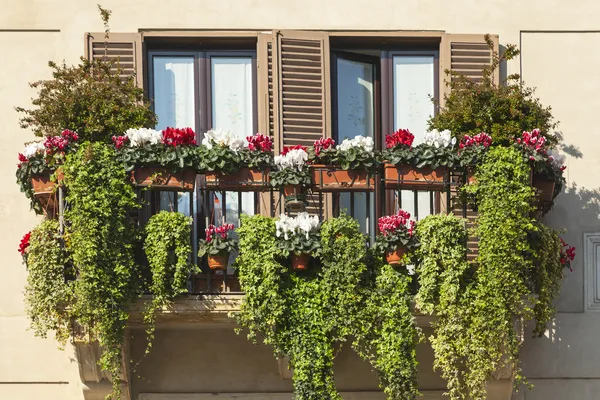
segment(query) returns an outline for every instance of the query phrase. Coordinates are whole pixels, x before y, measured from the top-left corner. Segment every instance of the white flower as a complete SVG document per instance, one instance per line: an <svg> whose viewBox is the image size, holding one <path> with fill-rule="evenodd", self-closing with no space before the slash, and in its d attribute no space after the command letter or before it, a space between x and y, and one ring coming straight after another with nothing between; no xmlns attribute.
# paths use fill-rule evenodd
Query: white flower
<svg viewBox="0 0 600 400"><path fill-rule="evenodd" d="M224 146L228 147L235 152L243 148L248 145L244 140L238 137L230 130L226 131L219 129L210 130L205 133L203 138L202 143L206 148L211 149L215 144Z"/></svg>
<svg viewBox="0 0 600 400"><path fill-rule="evenodd" d="M160 143L162 139L162 132L153 129L143 128L137 129L128 129L125 134L129 139L129 145L132 147L142 147L148 145L152 145Z"/></svg>
<svg viewBox="0 0 600 400"><path fill-rule="evenodd" d="M441 132L435 129L426 133L424 138L425 144L436 147L436 148L452 146L453 147L456 143L456 138L451 136L451 130L444 130Z"/></svg>
<svg viewBox="0 0 600 400"><path fill-rule="evenodd" d="M297 168L300 172L306 164L308 159L308 155L305 150L299 149L294 149L287 152L287 154L275 156L274 161L276 168L280 170L287 168Z"/></svg>
<svg viewBox="0 0 600 400"><path fill-rule="evenodd" d="M548 151L548 155L551 161L555 166L560 168L561 167L565 164L566 160L566 156L555 149L556 150L550 150Z"/></svg>
<svg viewBox="0 0 600 400"><path fill-rule="evenodd" d="M24 156L28 159L29 159L34 156L39 152L43 152L45 151L45 147L43 143L41 142L33 142L28 144L27 144L21 153Z"/></svg>
<svg viewBox="0 0 600 400"><path fill-rule="evenodd" d="M352 139L344 139L341 144L337 145L336 148L341 151L346 151L353 147L359 147L369 153L373 152L374 147L374 143L372 137L365 137L359 135Z"/></svg>
<svg viewBox="0 0 600 400"><path fill-rule="evenodd" d="M281 214L279 218L276 222L276 236L279 237L283 234L285 240L289 240L290 235L299 234L305 235L306 239L308 239L310 233L319 227L319 221L316 216L312 216L305 212L301 212L294 218Z"/></svg>

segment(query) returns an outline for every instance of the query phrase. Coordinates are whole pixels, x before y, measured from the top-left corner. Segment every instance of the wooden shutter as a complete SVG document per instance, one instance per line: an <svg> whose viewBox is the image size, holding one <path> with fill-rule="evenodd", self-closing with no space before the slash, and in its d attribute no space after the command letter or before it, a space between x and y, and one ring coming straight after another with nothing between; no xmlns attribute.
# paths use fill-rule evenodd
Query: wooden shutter
<svg viewBox="0 0 600 400"><path fill-rule="evenodd" d="M107 38L104 32L101 33L87 33L85 36L85 55L90 61L101 59L106 60L115 61L115 72L120 69L123 76L134 76L139 87L143 87L142 37L140 33L109 33Z"/></svg>
<svg viewBox="0 0 600 400"><path fill-rule="evenodd" d="M444 78L440 80L440 101L443 107L444 101L444 95L449 93L450 89L447 85L448 79L452 79L451 76L446 74L446 71L458 72L471 79L477 81L481 81L483 74L483 69L491 65L493 53L488 46L485 40L485 35L467 34L444 34L441 39L440 52L440 77ZM493 51L497 53L499 50L499 40L498 35L490 35L490 39L494 42ZM493 78L495 83L499 84L499 69L497 68L494 72Z"/></svg>

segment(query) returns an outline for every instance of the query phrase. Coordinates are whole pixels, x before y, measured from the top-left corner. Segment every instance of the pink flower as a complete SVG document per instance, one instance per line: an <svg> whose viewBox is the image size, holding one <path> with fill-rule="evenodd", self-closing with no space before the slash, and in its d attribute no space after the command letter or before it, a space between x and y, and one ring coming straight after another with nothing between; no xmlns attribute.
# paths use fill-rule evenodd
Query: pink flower
<svg viewBox="0 0 600 400"><path fill-rule="evenodd" d="M121 148L127 143L129 142L129 137L127 136L112 136L112 140L114 145L117 150Z"/></svg>
<svg viewBox="0 0 600 400"><path fill-rule="evenodd" d="M413 236L414 232L415 225L415 221L410 220L410 214L405 211L400 209L396 215L386 216L379 218L378 223L379 230L382 234L384 236L405 232L411 237Z"/></svg>

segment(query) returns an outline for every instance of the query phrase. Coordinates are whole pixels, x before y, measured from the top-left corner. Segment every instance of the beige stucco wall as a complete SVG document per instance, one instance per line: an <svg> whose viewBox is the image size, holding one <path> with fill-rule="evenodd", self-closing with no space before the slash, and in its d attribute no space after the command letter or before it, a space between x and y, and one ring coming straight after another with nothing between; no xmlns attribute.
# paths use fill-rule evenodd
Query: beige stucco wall
<svg viewBox="0 0 600 400"><path fill-rule="evenodd" d="M552 105L567 143L582 151L582 158L568 157L568 192L562 195L548 218L552 225L569 229L566 239L580 250L572 272L567 274L560 300L556 329L540 340L526 342L523 354L525 372L536 386L532 391L515 396L519 399L596 399L600 383L600 348L596 340L600 327L600 314L584 311L582 237L584 232L599 232L598 207L600 137L595 130L598 101L600 55L595 50L600 44L600 33L584 32L598 30L600 3L596 0L563 1L559 0L452 0L383 0L367 2L355 0L184 0L169 2L153 0L104 0L103 5L113 11L111 26L114 32L129 32L148 29L371 29L442 30L452 33L498 33L502 42L522 45L523 55L508 66L509 73L522 71L525 82L536 86L544 103ZM26 273L15 250L22 235L38 222L14 181L16 154L31 135L19 129L14 105L27 105L32 93L26 82L49 77L48 60L75 62L83 51L83 32L103 30L96 9L97 0L2 0L0 4L0 54L7 56L0 65L0 142L0 222L2 261L0 270L0 399L82 399L82 389L72 351L60 352L53 341L34 338L27 328L21 295ZM159 374L144 367L153 359L159 365L172 366L179 374L167 385L169 390L182 392L179 382L190 390L198 389L208 362L205 355L221 367L220 376L235 375L234 385L258 384L289 391L289 382L277 380L276 366L268 350L252 347L229 331L177 332L158 332L157 344L166 348L151 355L139 368L149 380L137 382L133 388L157 388L170 371ZM341 363L340 376L347 376L348 385L375 385L365 367L349 359ZM258 370L257 359L263 372L252 381L242 377L241 372ZM228 362L231 346L247 356L236 362ZM185 369L171 355L179 353L191 364ZM352 378L352 373L365 377L364 381Z"/></svg>

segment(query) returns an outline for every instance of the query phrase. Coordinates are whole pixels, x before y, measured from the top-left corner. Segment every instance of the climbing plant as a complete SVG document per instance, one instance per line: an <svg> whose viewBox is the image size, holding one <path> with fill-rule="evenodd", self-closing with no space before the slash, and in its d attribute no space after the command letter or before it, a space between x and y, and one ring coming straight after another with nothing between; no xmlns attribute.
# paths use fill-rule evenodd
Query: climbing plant
<svg viewBox="0 0 600 400"><path fill-rule="evenodd" d="M190 257L192 253L191 240L191 227L193 220L181 213L175 212L161 211L150 218L145 228L146 234L144 248L151 275L150 291L153 295L152 301L148 304L144 316L144 321L147 325L146 332L148 340L147 354L150 350L154 336L155 326L155 314L157 310L172 303L175 297L187 292L187 280L191 274L197 272L197 267L191 263Z"/></svg>
<svg viewBox="0 0 600 400"><path fill-rule="evenodd" d="M62 237L59 231L59 223L55 220L45 220L31 231L29 238L29 246L23 251L28 273L25 295L26 312L31 322L31 327L36 335L45 338L49 331L54 331L55 338L62 344L66 342L71 332L70 316L67 310L73 303L73 281L74 275L69 254L62 245Z"/></svg>
<svg viewBox="0 0 600 400"><path fill-rule="evenodd" d="M71 252L74 266L77 272L77 278L74 283L74 292L76 300L73 305L73 315L91 336L99 341L102 350L99 365L112 374L114 399L120 397L120 382L121 350L128 316L126 308L139 294L140 271L134 260L134 226L128 216L129 211L138 207L132 186L126 180L125 170L115 157L115 150L107 144L87 142L81 145L77 152L68 156L63 168L65 185L67 189L65 218L67 227L65 241L67 250Z"/></svg>

